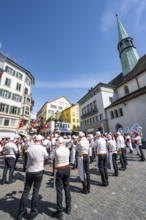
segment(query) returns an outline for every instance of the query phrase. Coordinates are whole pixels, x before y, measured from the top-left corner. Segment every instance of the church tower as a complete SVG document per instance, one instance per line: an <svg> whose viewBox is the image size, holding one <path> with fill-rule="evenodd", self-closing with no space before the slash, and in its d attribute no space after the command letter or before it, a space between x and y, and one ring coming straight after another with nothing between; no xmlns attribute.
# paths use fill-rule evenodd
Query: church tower
<svg viewBox="0 0 146 220"><path fill-rule="evenodd" d="M120 56L122 67L122 72L124 76L130 72L134 67L138 61L139 60L139 56L137 52L136 48L133 43L133 39L130 37L129 37L122 24L119 20L118 16L116 15L117 16L118 34L118 41L119 39L118 46L119 56Z"/></svg>

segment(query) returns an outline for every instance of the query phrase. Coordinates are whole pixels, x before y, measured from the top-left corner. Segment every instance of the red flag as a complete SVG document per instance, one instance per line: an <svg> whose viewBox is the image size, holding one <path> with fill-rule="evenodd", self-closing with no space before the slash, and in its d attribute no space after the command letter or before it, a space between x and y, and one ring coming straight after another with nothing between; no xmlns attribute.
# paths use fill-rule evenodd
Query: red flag
<svg viewBox="0 0 146 220"><path fill-rule="evenodd" d="M24 120L22 119L19 124L18 128L23 127Z"/></svg>

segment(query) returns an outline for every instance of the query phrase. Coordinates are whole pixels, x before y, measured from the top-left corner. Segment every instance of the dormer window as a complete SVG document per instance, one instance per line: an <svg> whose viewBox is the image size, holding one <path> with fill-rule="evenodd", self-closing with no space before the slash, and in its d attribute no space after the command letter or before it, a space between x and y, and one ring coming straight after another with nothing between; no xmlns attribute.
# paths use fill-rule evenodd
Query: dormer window
<svg viewBox="0 0 146 220"><path fill-rule="evenodd" d="M129 90L128 86L125 86L124 89L125 95L129 94Z"/></svg>

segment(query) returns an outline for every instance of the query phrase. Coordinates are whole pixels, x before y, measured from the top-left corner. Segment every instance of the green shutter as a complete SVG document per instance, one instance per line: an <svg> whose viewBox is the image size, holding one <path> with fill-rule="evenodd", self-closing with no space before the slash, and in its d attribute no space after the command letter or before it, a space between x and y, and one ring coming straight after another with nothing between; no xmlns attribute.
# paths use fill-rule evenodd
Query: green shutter
<svg viewBox="0 0 146 220"><path fill-rule="evenodd" d="M9 94L8 98L11 99L11 92L9 92Z"/></svg>
<svg viewBox="0 0 146 220"><path fill-rule="evenodd" d="M20 108L18 108L18 115L20 115Z"/></svg>
<svg viewBox="0 0 146 220"><path fill-rule="evenodd" d="M9 105L7 105L6 108L6 113L10 112L9 111Z"/></svg>

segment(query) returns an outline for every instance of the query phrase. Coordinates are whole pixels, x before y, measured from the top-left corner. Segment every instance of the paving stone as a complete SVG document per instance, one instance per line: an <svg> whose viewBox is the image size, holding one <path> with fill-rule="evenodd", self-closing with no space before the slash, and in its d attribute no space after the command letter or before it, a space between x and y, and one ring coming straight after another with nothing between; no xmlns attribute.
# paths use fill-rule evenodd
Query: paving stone
<svg viewBox="0 0 146 220"><path fill-rule="evenodd" d="M101 182L101 178L97 171L96 162L90 164L91 180L91 193L86 195L79 192L82 186L80 179L77 175L77 170L71 170L71 182L72 210L71 215L64 214L64 220L134 220L146 220L146 162L140 162L135 150L133 155L127 153L128 165L126 171L120 171L119 177L112 176L113 171L108 170L109 172L109 186L105 188L98 186L98 182ZM18 211L19 204L24 184L25 173L22 172L22 158L20 158L18 162L18 170L14 172L16 178L16 182L12 184L7 185L7 184L0 186L0 219L9 220L16 220ZM40 191L40 206L42 213L37 216L36 220L52 220L55 219L51 217L51 212L56 210L56 194L52 187L53 187L53 177L50 175L52 171L52 165L49 161L49 164L45 166L45 170L43 179ZM3 166L3 157L0 157L0 175L2 178ZM30 201L32 193L32 189L29 196L27 211L30 212ZM143 149L145 156L146 154L146 149ZM26 219L29 219L29 213L26 217ZM65 203L63 200L63 205L65 209ZM118 164L120 168L120 164L118 163Z"/></svg>

